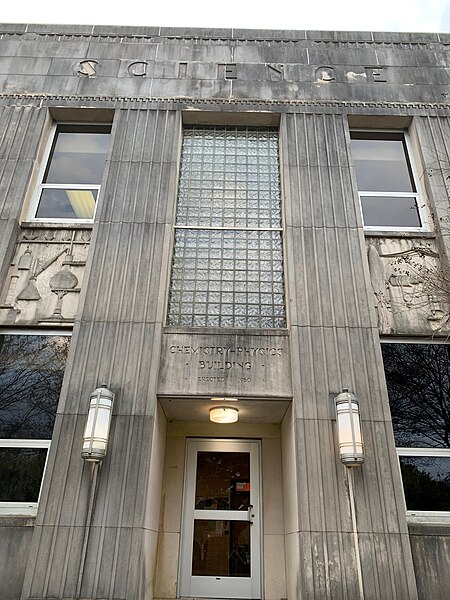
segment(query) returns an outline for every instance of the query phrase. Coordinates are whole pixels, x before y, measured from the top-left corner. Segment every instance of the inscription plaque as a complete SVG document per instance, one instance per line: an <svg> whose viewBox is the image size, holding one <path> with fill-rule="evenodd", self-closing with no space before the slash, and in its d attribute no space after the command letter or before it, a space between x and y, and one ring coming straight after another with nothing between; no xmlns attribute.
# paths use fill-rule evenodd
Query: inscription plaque
<svg viewBox="0 0 450 600"><path fill-rule="evenodd" d="M290 397L292 393L287 335L268 335L173 333L166 333L163 342L158 393L162 395L235 395L241 397Z"/></svg>

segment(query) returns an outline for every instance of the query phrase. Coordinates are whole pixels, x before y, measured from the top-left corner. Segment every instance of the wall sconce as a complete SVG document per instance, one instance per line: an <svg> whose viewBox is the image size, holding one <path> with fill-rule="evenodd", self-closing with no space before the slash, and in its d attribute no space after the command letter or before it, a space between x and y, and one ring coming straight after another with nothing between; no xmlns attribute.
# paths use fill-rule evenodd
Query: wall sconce
<svg viewBox="0 0 450 600"><path fill-rule="evenodd" d="M234 408L229 407L225 407L220 407L210 408L210 421L217 423L233 423L238 421L238 410Z"/></svg>
<svg viewBox="0 0 450 600"><path fill-rule="evenodd" d="M109 432L113 406L114 398L114 394L106 388L106 384L102 384L99 388L95 389L90 396L90 401L88 417L83 438L83 446L81 455L84 460L94 462L100 462L106 455Z"/></svg>
<svg viewBox="0 0 450 600"><path fill-rule="evenodd" d="M358 400L355 395L344 388L342 392L335 398L336 416L337 427L340 457L341 462L348 467L354 467L362 464L365 460L363 446L360 423L359 404Z"/></svg>

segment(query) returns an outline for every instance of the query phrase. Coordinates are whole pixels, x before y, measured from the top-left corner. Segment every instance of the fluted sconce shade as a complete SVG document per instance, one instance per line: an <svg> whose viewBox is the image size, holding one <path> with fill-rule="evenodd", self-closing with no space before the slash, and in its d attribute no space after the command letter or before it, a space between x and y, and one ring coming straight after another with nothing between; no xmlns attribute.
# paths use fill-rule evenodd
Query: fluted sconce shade
<svg viewBox="0 0 450 600"><path fill-rule="evenodd" d="M106 456L110 425L114 400L114 394L103 385L95 390L90 396L90 401L88 417L83 438L82 458L88 461L99 462Z"/></svg>
<svg viewBox="0 0 450 600"><path fill-rule="evenodd" d="M360 422L359 403L355 395L345 389L335 398L336 414L337 430L339 445L340 459L343 464L350 467L361 465L365 461Z"/></svg>

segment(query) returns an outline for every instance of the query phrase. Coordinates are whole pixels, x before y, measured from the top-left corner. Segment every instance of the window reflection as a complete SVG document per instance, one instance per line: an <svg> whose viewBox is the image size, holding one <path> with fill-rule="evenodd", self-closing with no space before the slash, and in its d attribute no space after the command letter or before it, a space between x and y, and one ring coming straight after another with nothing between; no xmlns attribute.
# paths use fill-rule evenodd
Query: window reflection
<svg viewBox="0 0 450 600"><path fill-rule="evenodd" d="M400 456L400 462L407 509L411 511L450 511L450 457L444 457L422 456L418 457L404 456Z"/></svg>
<svg viewBox="0 0 450 600"><path fill-rule="evenodd" d="M69 338L65 336L27 335L15 335L5 334L0 336L0 438L29 439L47 439L51 438L69 346Z"/></svg>
<svg viewBox="0 0 450 600"><path fill-rule="evenodd" d="M395 438L400 465L407 509L411 514L434 511L450 511L450 344L426 344L388 343L382 345L382 350Z"/></svg>
<svg viewBox="0 0 450 600"><path fill-rule="evenodd" d="M394 227L420 227L421 224L415 198L411 197L367 196L361 195L360 197L364 221L365 226Z"/></svg>
<svg viewBox="0 0 450 600"><path fill-rule="evenodd" d="M69 126L59 126L57 132L48 166L44 178L44 183L65 184L101 184L110 138L109 127L97 127L93 133L93 127L85 128L78 126L75 131L67 131Z"/></svg>
<svg viewBox="0 0 450 600"><path fill-rule="evenodd" d="M412 229L419 228L423 225L420 214L419 198L408 153L405 134L401 132L351 131L352 152L364 223L365 227L389 229L407 228Z"/></svg>
<svg viewBox="0 0 450 600"><path fill-rule="evenodd" d="M247 510L250 503L250 453L238 452L197 452L197 479L195 499L195 508L209 510Z"/></svg>
<svg viewBox="0 0 450 600"><path fill-rule="evenodd" d="M91 219L94 215L98 189L82 190L71 189L69 190L57 188L43 188L36 214L36 218L45 218L49 219L53 218L68 219Z"/></svg>
<svg viewBox="0 0 450 600"><path fill-rule="evenodd" d="M389 139L357 139L358 133L352 133L352 149L355 165L358 187L359 191L400 192L406 192L415 191L402 134L391 134ZM366 138L370 134L363 134Z"/></svg>
<svg viewBox="0 0 450 600"><path fill-rule="evenodd" d="M47 452L46 448L0 448L0 502L29 502L36 503L38 500Z"/></svg>
<svg viewBox="0 0 450 600"><path fill-rule="evenodd" d="M442 344L389 344L382 344L383 358L396 443L398 447L450 448L450 345Z"/></svg>
<svg viewBox="0 0 450 600"><path fill-rule="evenodd" d="M85 125L58 125L56 131L45 172L41 183L37 208L32 216L39 219L76 220L91 220L94 216L97 197L99 192L105 166L110 140L110 125Z"/></svg>
<svg viewBox="0 0 450 600"><path fill-rule="evenodd" d="M250 524L246 521L231 521L195 520L194 526L192 576L218 576L241 577L250 577L251 573L250 566Z"/></svg>

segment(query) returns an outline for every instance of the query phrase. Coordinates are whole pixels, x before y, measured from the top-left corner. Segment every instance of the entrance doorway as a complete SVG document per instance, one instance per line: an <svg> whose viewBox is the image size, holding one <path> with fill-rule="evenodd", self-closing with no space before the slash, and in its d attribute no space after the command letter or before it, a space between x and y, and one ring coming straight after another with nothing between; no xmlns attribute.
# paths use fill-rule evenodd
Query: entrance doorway
<svg viewBox="0 0 450 600"><path fill-rule="evenodd" d="M187 448L183 511L179 587L179 596L184 597L239 599L261 599L261 516L260 469L260 442L255 440L239 440L187 439Z"/></svg>

